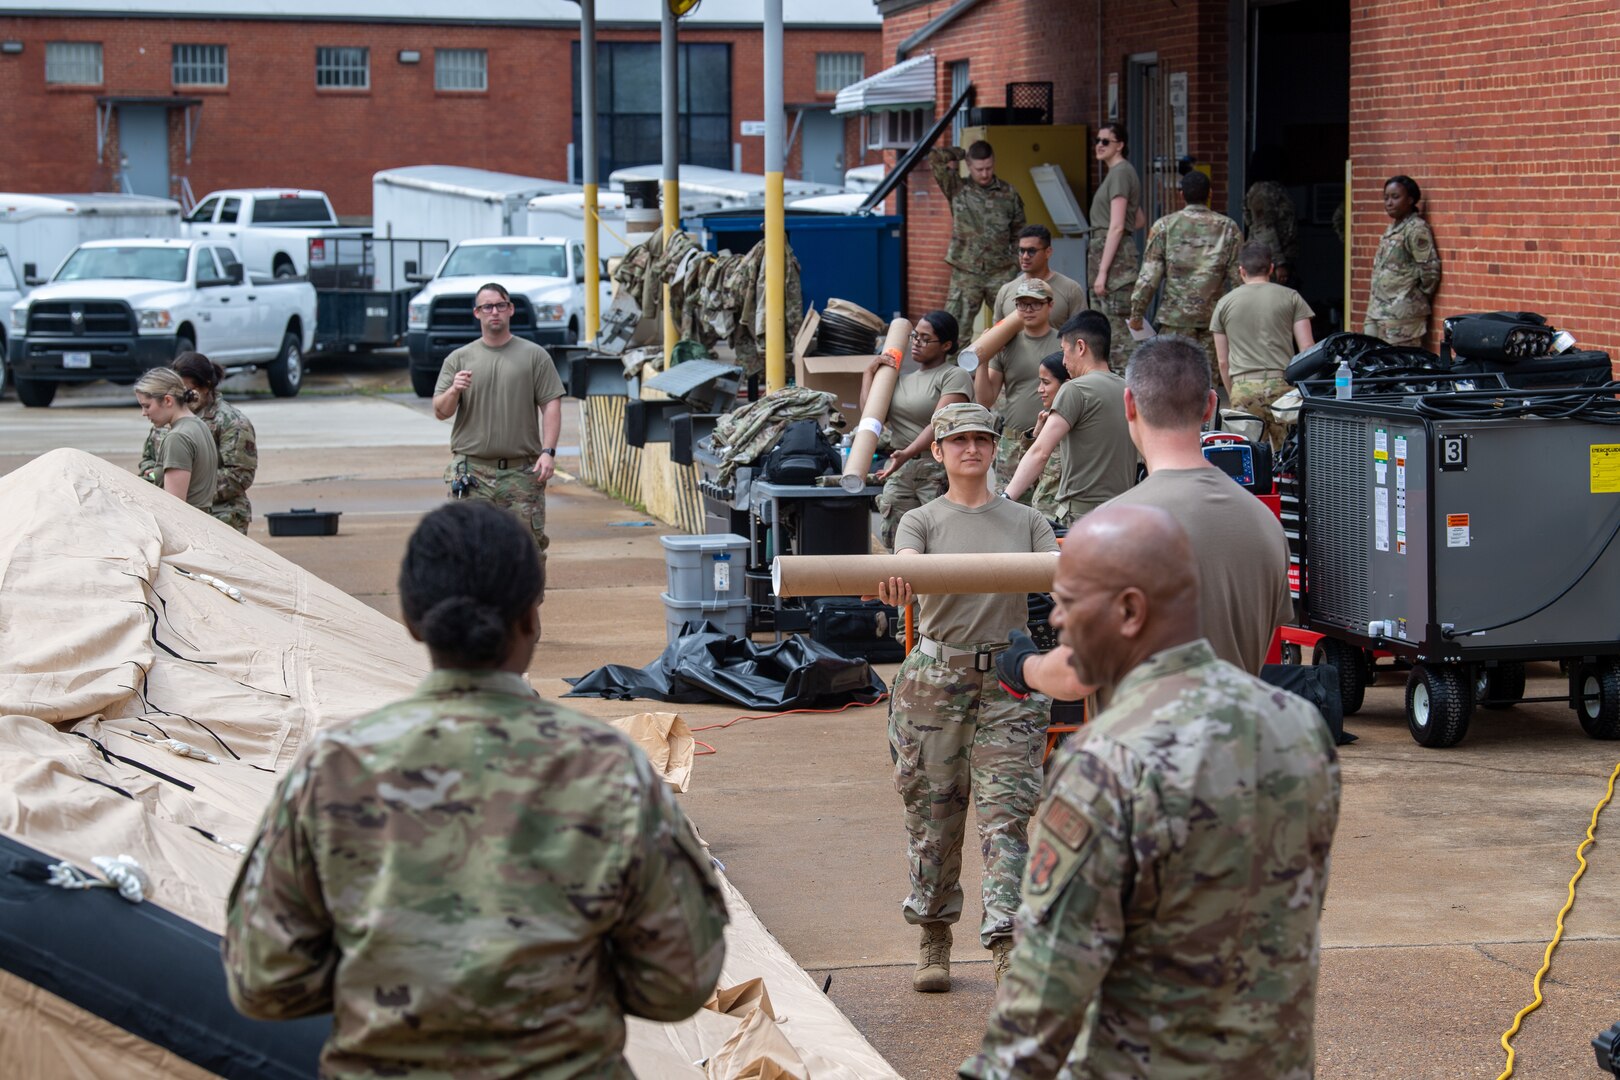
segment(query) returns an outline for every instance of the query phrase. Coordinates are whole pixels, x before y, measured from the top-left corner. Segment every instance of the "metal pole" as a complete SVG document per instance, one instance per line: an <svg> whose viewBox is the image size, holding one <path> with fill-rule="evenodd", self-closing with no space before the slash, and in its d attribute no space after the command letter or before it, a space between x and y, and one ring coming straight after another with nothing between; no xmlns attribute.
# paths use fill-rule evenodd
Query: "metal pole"
<svg viewBox="0 0 1620 1080"><path fill-rule="evenodd" d="M595 0L579 0L581 12L581 147L585 257L585 340L595 342L600 331L600 262L598 204L598 168L596 144L597 107L596 96L597 85L595 15Z"/></svg>
<svg viewBox="0 0 1620 1080"><path fill-rule="evenodd" d="M677 19L667 2L661 5L662 140L662 187L663 235L666 247L679 226L678 68ZM665 281L662 294L664 358L666 371L671 365L676 338L675 320L670 307L670 286Z"/></svg>
<svg viewBox="0 0 1620 1080"><path fill-rule="evenodd" d="M764 57L765 185L766 193L764 231L766 250L766 283L765 366L767 393L783 388L786 383L785 319L786 251L784 199L785 139L783 15L782 0L764 0Z"/></svg>

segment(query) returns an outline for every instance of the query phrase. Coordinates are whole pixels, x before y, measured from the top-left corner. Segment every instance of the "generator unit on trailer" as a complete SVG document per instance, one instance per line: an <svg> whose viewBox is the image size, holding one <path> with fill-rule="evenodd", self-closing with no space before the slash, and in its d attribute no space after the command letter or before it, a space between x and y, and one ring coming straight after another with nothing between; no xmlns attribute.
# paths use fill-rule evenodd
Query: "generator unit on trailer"
<svg viewBox="0 0 1620 1080"><path fill-rule="evenodd" d="M1410 663L1405 712L1413 739L1427 747L1449 747L1464 738L1473 707L1504 708L1524 699L1525 661L1566 661L1569 701L1588 736L1620 739L1620 543L1620 384L1538 392L1499 387L1439 393L1377 393L1346 400L1306 392L1300 419L1304 549L1300 610L1304 628L1324 634L1319 656L1339 666L1348 696L1359 698L1371 671L1368 656L1375 650Z"/></svg>

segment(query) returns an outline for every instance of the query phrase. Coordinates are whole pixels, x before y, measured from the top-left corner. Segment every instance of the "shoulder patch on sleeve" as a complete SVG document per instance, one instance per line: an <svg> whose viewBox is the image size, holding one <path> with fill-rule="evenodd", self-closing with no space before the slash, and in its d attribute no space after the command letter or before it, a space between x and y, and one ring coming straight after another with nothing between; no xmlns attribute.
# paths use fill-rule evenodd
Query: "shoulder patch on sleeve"
<svg viewBox="0 0 1620 1080"><path fill-rule="evenodd" d="M1061 796L1053 795L1042 810L1040 823L1043 834L1049 834L1072 850L1079 851L1092 829L1091 823L1079 809Z"/></svg>

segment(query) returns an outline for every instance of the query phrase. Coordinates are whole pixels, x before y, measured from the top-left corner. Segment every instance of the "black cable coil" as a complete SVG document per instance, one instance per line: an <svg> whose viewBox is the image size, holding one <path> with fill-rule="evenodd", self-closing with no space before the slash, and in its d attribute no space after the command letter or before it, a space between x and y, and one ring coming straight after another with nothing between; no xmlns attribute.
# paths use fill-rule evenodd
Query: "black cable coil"
<svg viewBox="0 0 1620 1080"><path fill-rule="evenodd" d="M833 312L822 312L818 336L818 354L836 356L869 355L876 353L880 347L880 334L867 325Z"/></svg>

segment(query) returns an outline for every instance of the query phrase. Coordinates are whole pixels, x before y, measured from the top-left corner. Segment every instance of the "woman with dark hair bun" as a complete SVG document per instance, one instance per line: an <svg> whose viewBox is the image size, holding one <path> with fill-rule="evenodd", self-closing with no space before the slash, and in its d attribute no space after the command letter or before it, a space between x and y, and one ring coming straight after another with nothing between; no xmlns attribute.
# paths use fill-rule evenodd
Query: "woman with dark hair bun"
<svg viewBox="0 0 1620 1080"><path fill-rule="evenodd" d="M177 357L172 366L187 387L198 394L194 414L208 429L214 440L218 457L215 491L209 513L245 534L252 519L251 505L246 493L255 478L257 463L256 437L252 422L235 407L218 395L217 388L225 375L224 369L201 353L186 352ZM146 440L138 470L142 477L153 481L165 432L155 427Z"/></svg>
<svg viewBox="0 0 1620 1080"><path fill-rule="evenodd" d="M452 502L426 515L409 540L398 581L406 629L428 647L433 669L412 696L351 722L322 727L299 754L270 803L229 897L223 952L230 996L242 1013L266 1020L333 1014L323 1062L341 1061L345 1075L630 1076L623 1054L626 1015L673 1023L700 1009L717 982L724 953L725 906L709 858L660 777L627 735L538 697L525 677L539 636L545 572L530 529L509 511L483 501Z"/></svg>
<svg viewBox="0 0 1620 1080"><path fill-rule="evenodd" d="M1060 387L1069 380L1070 374L1063 362L1063 354L1061 350L1043 358L1039 368L1037 390L1042 406L1034 426L1022 436L1023 450L1026 454L1044 425ZM1030 505L1049 520L1056 520L1061 512L1057 497L1062 472L1064 444L1060 444L1060 452L1049 455L1031 498Z"/></svg>
<svg viewBox="0 0 1620 1080"><path fill-rule="evenodd" d="M932 414L944 405L971 400L972 377L953 360L959 346L959 321L947 311L932 311L919 318L910 337L910 355L918 369L900 377L895 387L881 443L891 450L887 465L876 475L885 485L877 501L880 518L880 537L886 549L892 550L894 533L903 514L937 497L943 492L947 476L930 451L933 440ZM863 409L876 373L881 366L901 366L890 356L875 356L863 374L859 403Z"/></svg>
<svg viewBox="0 0 1620 1080"><path fill-rule="evenodd" d="M155 368L146 372L134 385L134 392L143 416L151 422L159 445L149 478L152 483L203 512L209 512L218 463L217 450L206 427L192 412L199 396L171 368Z"/></svg>
<svg viewBox="0 0 1620 1080"><path fill-rule="evenodd" d="M1374 259L1364 332L1394 345L1420 348L1426 335L1433 301L1441 277L1441 263L1430 226L1422 215L1422 192L1417 182L1407 175L1395 175L1385 182L1382 199L1386 214L1393 220L1382 237Z"/></svg>

